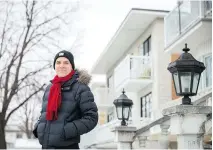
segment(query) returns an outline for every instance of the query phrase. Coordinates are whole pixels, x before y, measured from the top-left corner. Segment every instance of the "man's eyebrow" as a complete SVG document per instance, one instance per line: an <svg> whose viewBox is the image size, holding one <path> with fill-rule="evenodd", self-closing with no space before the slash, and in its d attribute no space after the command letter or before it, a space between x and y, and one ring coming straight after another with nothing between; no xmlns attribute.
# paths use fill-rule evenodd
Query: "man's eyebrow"
<svg viewBox="0 0 213 150"><path fill-rule="evenodd" d="M63 61L66 62L70 62L67 60Z"/></svg>
<svg viewBox="0 0 213 150"><path fill-rule="evenodd" d="M69 62L69 60L62 61L60 60L55 61L58 62Z"/></svg>

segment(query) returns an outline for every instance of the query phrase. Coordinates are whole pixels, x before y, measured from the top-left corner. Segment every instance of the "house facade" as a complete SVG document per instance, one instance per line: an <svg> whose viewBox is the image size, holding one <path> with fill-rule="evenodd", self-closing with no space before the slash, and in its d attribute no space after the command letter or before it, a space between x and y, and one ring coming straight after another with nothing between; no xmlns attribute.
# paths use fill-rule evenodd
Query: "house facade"
<svg viewBox="0 0 213 150"><path fill-rule="evenodd" d="M116 148L116 144L114 141L114 135L110 129L121 122L117 120L115 109L113 102L120 95L123 88L129 98L133 100L133 105L130 118L129 125L137 127L137 131L149 140L148 148L158 148L159 140L164 130L163 125L168 124L169 120L162 117L162 110L169 107L181 104L181 97L176 96L174 87L171 75L167 69L169 63L177 59L180 55L187 42L190 52L197 60L204 62L206 69L202 74L197 96L192 97L192 101L194 105L200 105L211 106L212 96L212 12L212 5L211 1L179 1L176 7L170 12L157 10L131 9L115 34L95 64L92 69L92 73L97 74L106 74L107 85L101 87L103 91L97 92L101 86L93 87L95 97L98 101L100 123L93 131L83 136L84 143L81 143L82 147L87 148L95 148L99 149L106 148ZM168 134L168 139L170 144L170 148L177 148L176 135ZM211 126L208 125L204 139L204 143L211 141ZM133 148L142 148L140 137L133 142ZM92 136L94 140L88 138Z"/></svg>
<svg viewBox="0 0 213 150"><path fill-rule="evenodd" d="M149 123L152 119L160 117L161 115L159 108L161 104L171 100L171 80L161 80L164 79L170 79L170 74L165 67L170 61L170 54L164 53L164 18L169 12L167 11L139 9L132 9L126 17L100 57L92 69L92 73L97 74L105 74L107 83L105 87L104 87L107 99L106 100L101 92L99 98L103 98L105 102L105 107L99 107L102 105L98 103L100 119L105 118L105 124L99 127L109 126L107 130L109 130L109 133L105 132L107 138L106 141L113 140L113 133L110 133L109 128L119 122L117 119L113 101L120 96L122 90L124 89L128 98L133 99L133 107L132 107L130 120L132 125L136 126L138 129L145 124ZM95 97L99 94L95 92ZM162 92L166 90L169 92ZM111 146L113 149L113 144ZM100 87L97 87L98 90Z"/></svg>

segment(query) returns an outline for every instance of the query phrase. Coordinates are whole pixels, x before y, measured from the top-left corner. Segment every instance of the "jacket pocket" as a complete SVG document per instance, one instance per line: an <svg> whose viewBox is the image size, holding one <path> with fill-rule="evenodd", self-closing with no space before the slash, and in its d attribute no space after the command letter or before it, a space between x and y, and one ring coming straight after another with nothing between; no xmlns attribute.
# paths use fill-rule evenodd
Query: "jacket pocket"
<svg viewBox="0 0 213 150"><path fill-rule="evenodd" d="M67 121L66 122L66 118L63 123L61 134L61 139L66 140L65 132L64 127L65 126Z"/></svg>

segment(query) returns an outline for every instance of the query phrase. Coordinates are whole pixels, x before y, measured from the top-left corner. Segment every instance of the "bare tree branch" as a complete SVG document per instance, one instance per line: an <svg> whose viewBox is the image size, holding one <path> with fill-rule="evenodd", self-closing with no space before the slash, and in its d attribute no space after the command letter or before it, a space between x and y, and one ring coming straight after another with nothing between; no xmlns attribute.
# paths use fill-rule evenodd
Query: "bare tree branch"
<svg viewBox="0 0 213 150"><path fill-rule="evenodd" d="M6 111L10 102L10 100L8 100L8 96L7 98L8 93L9 79L11 71L10 73L10 71L14 63L14 59L12 57L12 60L11 60L9 65L8 66L6 73L6 80L4 86L4 94L3 101L3 105L2 112L4 117L6 113Z"/></svg>
<svg viewBox="0 0 213 150"><path fill-rule="evenodd" d="M6 124L11 115L18 109L22 106L30 99L36 94L44 89L44 88L46 84L43 84L39 89L35 91L31 94L22 102L10 112L6 118L5 123Z"/></svg>
<svg viewBox="0 0 213 150"><path fill-rule="evenodd" d="M3 30L2 33L1 37L0 52L0 60L1 58L6 51L4 50L3 52L3 48L4 42L6 39L5 37L7 32L12 28L10 27L7 28L8 21L9 15L11 12L13 5L11 7L9 11L8 9L10 8L7 8L11 5L7 5L6 18L6 19L4 23L3 29L1 30Z"/></svg>
<svg viewBox="0 0 213 150"><path fill-rule="evenodd" d="M41 6L40 8L36 9L34 14L35 14L33 19L36 19L37 16L50 5L54 2L52 1L48 1L46 4Z"/></svg>
<svg viewBox="0 0 213 150"><path fill-rule="evenodd" d="M46 78L41 76L50 68L52 63L48 57L42 57L47 55L42 55L44 51L48 55L54 53L53 49L57 50L62 48L58 41L64 35L69 33L65 32L64 27L69 25L69 19L67 22L65 15L70 15L75 9L61 9L61 12L55 11L53 4L57 3L53 1L43 2L32 0L23 0L20 2L0 1L0 64L1 62L0 71L0 100L2 103L2 110L0 110L0 132L4 130L5 125L7 124L13 113L22 107L26 109L24 114L25 120L27 123L23 124L27 127L22 129L29 133L33 125L31 121L34 117L28 114L34 112L28 108L26 103L35 97L39 97L40 92L43 90L45 81L41 81ZM0 148L6 149L6 147L2 137L5 134L0 134ZM24 92L26 95L22 96ZM27 93L26 90L30 90ZM14 109L13 106L17 106Z"/></svg>
<svg viewBox="0 0 213 150"><path fill-rule="evenodd" d="M20 84L23 83L23 81L27 79L31 76L35 76L37 73L41 73L40 72L45 70L49 68L50 66L50 64L46 65L43 67L37 70L27 73L25 76L20 79L19 78L18 85L18 86L22 85Z"/></svg>
<svg viewBox="0 0 213 150"><path fill-rule="evenodd" d="M39 41L35 42L36 44L44 38L45 36L46 38L48 34L53 32L54 31L58 30L59 28L60 27L56 27L54 28L53 28L44 33L40 33L35 35L28 40L26 44L28 44L34 40L35 39L39 37L41 37L41 38L37 40ZM34 45L29 48L30 50L35 44L32 44Z"/></svg>
<svg viewBox="0 0 213 150"><path fill-rule="evenodd" d="M26 42L29 32L32 22L33 10L35 5L35 1L33 1L31 9L31 15L29 16L27 8L28 6L28 1L26 1L26 11L27 27L27 31L26 31L22 46L22 48L20 54L17 56L19 56L19 60L18 65L16 68L15 78L11 88L11 91L8 98L7 99L6 101L6 97L4 103L6 105L3 105L3 112L7 112L6 111L12 98L16 92L15 92L18 87L18 79L21 66L24 55L24 51L26 48L28 43ZM8 89L5 91L8 92ZM8 73L9 75L9 72ZM9 80L9 77L8 78ZM8 88L8 85L7 86Z"/></svg>
<svg viewBox="0 0 213 150"><path fill-rule="evenodd" d="M42 97L37 97L37 99L34 95L34 99L33 101L29 101L25 103L19 111L21 113L18 116L18 118L21 122L18 126L20 130L26 134L28 139L31 139L32 137L32 131L34 126L33 126L36 120L37 113L36 115L35 110L36 107L34 106L37 106L42 103L37 100L41 98Z"/></svg>

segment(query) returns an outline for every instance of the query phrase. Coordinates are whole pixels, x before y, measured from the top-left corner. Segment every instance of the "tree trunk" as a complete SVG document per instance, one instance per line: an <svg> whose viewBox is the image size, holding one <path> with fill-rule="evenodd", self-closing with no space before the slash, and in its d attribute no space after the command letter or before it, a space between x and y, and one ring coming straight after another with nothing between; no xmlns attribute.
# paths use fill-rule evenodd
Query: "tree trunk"
<svg viewBox="0 0 213 150"><path fill-rule="evenodd" d="M0 113L0 149L6 149L6 145L5 134L4 127L5 129L4 125L5 123L2 113Z"/></svg>
<svg viewBox="0 0 213 150"><path fill-rule="evenodd" d="M31 139L32 135L31 131L27 130L26 133L28 139Z"/></svg>

